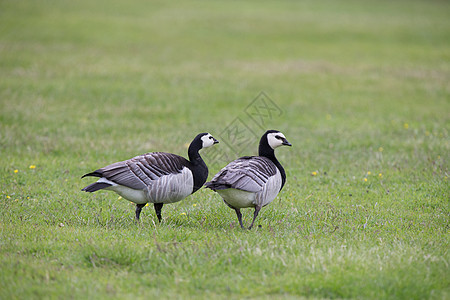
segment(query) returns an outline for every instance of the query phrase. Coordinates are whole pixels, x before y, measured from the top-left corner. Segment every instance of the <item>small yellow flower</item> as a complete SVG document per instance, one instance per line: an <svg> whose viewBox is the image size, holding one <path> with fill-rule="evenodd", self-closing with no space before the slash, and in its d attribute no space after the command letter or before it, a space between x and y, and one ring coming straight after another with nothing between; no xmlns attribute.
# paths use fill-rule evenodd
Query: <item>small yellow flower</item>
<svg viewBox="0 0 450 300"><path fill-rule="evenodd" d="M31 169L35 169L37 167L34 165L30 165L29 168Z"/></svg>
<svg viewBox="0 0 450 300"><path fill-rule="evenodd" d="M121 197L120 195L118 198L119 200L123 198Z"/></svg>
<svg viewBox="0 0 450 300"><path fill-rule="evenodd" d="M367 182L369 180L366 178L364 178L364 182Z"/></svg>
<svg viewBox="0 0 450 300"><path fill-rule="evenodd" d="M381 179L383 175L382 174L382 173L379 173L378 175Z"/></svg>
<svg viewBox="0 0 450 300"><path fill-rule="evenodd" d="M379 147L378 150L379 152L383 152L384 148L383 147Z"/></svg>
<svg viewBox="0 0 450 300"><path fill-rule="evenodd" d="M8 199L12 198L8 195L5 197Z"/></svg>
<svg viewBox="0 0 450 300"><path fill-rule="evenodd" d="M316 170L315 172L314 170L311 174L312 176L316 176L317 174Z"/></svg>
<svg viewBox="0 0 450 300"><path fill-rule="evenodd" d="M371 172L369 171L368 170L367 175L371 175Z"/></svg>
<svg viewBox="0 0 450 300"><path fill-rule="evenodd" d="M408 123L404 123L404 125L403 125L405 129L408 129L409 128L409 124Z"/></svg>
<svg viewBox="0 0 450 300"><path fill-rule="evenodd" d="M14 173L16 173L20 172L16 169L15 171L14 169Z"/></svg>
<svg viewBox="0 0 450 300"><path fill-rule="evenodd" d="M149 202L148 204L147 202L145 206L149 206Z"/></svg>
<svg viewBox="0 0 450 300"><path fill-rule="evenodd" d="M197 205L198 204L193 204L193 207L196 207Z"/></svg>
<svg viewBox="0 0 450 300"><path fill-rule="evenodd" d="M186 213L184 212L179 215L186 215Z"/></svg>

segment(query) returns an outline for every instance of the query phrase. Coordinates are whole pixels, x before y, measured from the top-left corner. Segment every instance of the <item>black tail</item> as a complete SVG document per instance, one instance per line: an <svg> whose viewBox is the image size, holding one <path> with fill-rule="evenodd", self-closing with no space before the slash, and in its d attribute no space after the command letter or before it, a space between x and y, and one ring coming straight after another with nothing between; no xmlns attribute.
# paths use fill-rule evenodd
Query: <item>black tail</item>
<svg viewBox="0 0 450 300"><path fill-rule="evenodd" d="M214 191L226 189L231 188L231 186L230 184L214 182L210 181L205 184L205 188L206 187Z"/></svg>
<svg viewBox="0 0 450 300"><path fill-rule="evenodd" d="M103 182L96 182L90 185L89 185L82 189L82 191L89 192L94 192L98 190L106 188L111 186L113 185Z"/></svg>

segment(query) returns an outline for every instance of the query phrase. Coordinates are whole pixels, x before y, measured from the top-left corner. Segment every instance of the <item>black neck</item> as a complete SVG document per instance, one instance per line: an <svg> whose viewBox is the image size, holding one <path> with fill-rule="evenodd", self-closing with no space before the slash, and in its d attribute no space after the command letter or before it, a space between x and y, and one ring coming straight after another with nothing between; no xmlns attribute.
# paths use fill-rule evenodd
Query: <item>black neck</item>
<svg viewBox="0 0 450 300"><path fill-rule="evenodd" d="M286 174L284 169L280 163L275 156L275 154L274 149L273 149L268 145L266 137L263 137L260 142L259 147L259 156L263 156L269 159L273 162L280 172L282 180L282 184L280 190L281 192L281 190L285 184L286 180Z"/></svg>
<svg viewBox="0 0 450 300"><path fill-rule="evenodd" d="M198 146L191 144L189 147L188 152L188 156L191 163L195 165L205 165L205 164L199 153L200 148Z"/></svg>
<svg viewBox="0 0 450 300"><path fill-rule="evenodd" d="M190 168L193 174L194 184L192 194L196 191L201 188L206 181L208 174L208 169L205 163L201 157L199 153L201 146L197 145L199 143L191 143L188 150L188 156L191 164Z"/></svg>

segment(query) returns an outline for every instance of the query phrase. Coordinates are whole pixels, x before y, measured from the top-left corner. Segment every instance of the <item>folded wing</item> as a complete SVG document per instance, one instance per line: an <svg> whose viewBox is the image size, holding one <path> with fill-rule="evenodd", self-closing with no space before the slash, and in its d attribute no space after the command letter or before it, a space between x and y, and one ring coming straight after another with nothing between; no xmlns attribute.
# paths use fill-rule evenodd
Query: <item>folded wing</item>
<svg viewBox="0 0 450 300"><path fill-rule="evenodd" d="M183 168L188 166L189 162L184 158L175 154L160 152L153 152L131 158L131 159L115 163L92 172L85 175L82 177L89 176L103 177L117 184L138 190L142 190L151 184L151 181L157 180L166 175L177 174L182 172Z"/></svg>
<svg viewBox="0 0 450 300"><path fill-rule="evenodd" d="M221 190L231 188L237 189L250 192L258 192L262 190L269 179L271 177L275 175L277 171L276 167L270 159L264 157L246 156L248 157L243 157L231 162L218 173L213 178L210 182L206 183L206 187L210 188L213 190Z"/></svg>

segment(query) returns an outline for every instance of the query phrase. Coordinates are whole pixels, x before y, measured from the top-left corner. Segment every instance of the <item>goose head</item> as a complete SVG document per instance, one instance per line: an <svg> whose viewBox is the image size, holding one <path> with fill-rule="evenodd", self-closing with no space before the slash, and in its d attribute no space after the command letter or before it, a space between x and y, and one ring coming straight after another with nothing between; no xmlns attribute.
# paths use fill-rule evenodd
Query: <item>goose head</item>
<svg viewBox="0 0 450 300"><path fill-rule="evenodd" d="M199 135L202 143L202 147L200 148L206 148L210 147L215 144L219 143L220 142L211 135L212 134L207 133L203 133Z"/></svg>
<svg viewBox="0 0 450 300"><path fill-rule="evenodd" d="M281 146L292 146L292 144L288 142L288 141L283 133L279 131L275 130L268 130L266 133L267 144L273 149L274 149Z"/></svg>

